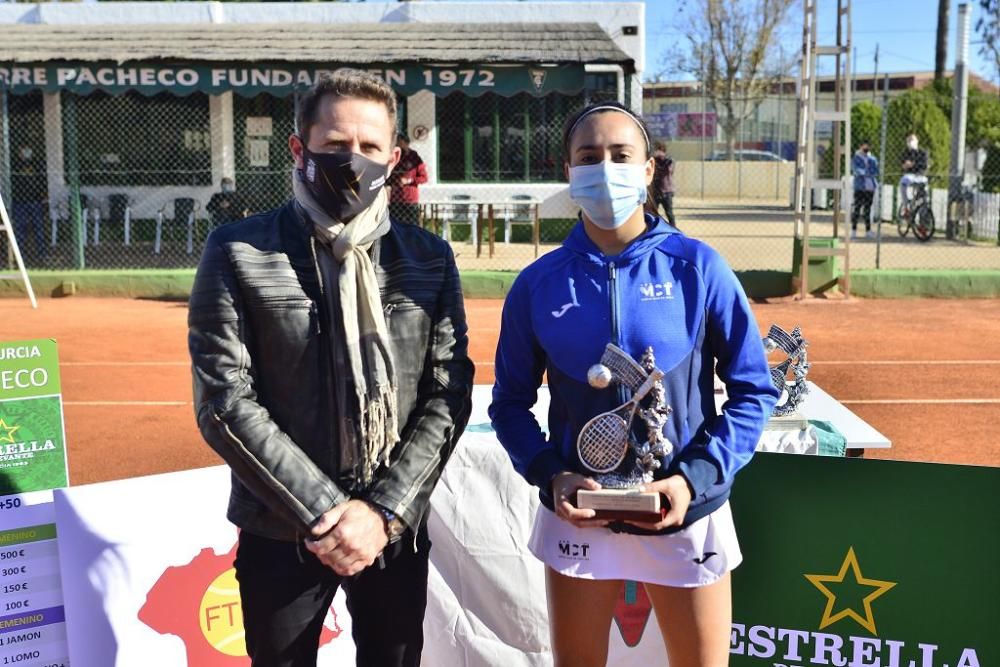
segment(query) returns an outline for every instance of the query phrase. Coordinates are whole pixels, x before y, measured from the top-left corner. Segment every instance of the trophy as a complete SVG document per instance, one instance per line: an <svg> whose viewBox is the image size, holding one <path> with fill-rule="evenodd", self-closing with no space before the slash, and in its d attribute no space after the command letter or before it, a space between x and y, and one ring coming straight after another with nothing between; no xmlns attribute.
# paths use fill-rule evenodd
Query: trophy
<svg viewBox="0 0 1000 667"><path fill-rule="evenodd" d="M771 367L770 372L773 385L782 392L781 396L765 428L769 430L803 430L808 428L808 421L798 410L808 393L806 378L810 366L807 360L806 350L808 343L802 336L800 328L796 326L790 334L777 325L771 325L767 336L763 340L765 349L769 355L779 349L786 354L786 359ZM792 370L793 380L788 379L788 370Z"/></svg>
<svg viewBox="0 0 1000 667"><path fill-rule="evenodd" d="M662 518L660 493L640 490L640 485L653 481L653 472L661 466L660 459L670 454L674 447L663 434L663 428L673 409L666 402L662 379L664 375L656 366L652 347L647 348L639 364L617 346L608 343L600 362L588 370L588 383L595 388L604 389L614 382L631 391L631 398L614 410L597 415L585 424L578 435L577 449L580 462L594 474L594 479L603 487L598 491L578 489L576 503L577 508L595 510L598 519L656 522ZM632 424L637 415L646 425L646 440L641 443L632 430Z"/></svg>

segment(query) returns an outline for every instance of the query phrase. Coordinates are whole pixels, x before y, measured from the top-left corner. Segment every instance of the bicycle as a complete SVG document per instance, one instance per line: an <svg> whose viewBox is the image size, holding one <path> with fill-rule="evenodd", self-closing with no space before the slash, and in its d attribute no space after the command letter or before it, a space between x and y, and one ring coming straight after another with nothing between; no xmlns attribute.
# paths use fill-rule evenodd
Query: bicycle
<svg viewBox="0 0 1000 667"><path fill-rule="evenodd" d="M906 201L901 205L897 222L898 233L902 237L906 237L911 228L916 238L923 242L929 241L933 236L935 227L935 220L927 194L927 187L925 183L912 183L913 193L908 211Z"/></svg>

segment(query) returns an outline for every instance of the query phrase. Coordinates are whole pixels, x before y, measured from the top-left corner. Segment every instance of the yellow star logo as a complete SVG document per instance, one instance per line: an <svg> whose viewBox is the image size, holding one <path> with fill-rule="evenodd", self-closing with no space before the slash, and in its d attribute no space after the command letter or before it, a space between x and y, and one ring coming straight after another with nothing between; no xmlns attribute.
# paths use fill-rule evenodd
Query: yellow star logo
<svg viewBox="0 0 1000 667"><path fill-rule="evenodd" d="M1 417L0 419L0 442L4 442L12 444L15 444L14 434L21 426L8 426Z"/></svg>
<svg viewBox="0 0 1000 667"><path fill-rule="evenodd" d="M853 547L850 547L837 575L805 574L805 578L824 594L828 600L819 629L823 629L846 617L852 618L873 635L877 635L871 604L876 599L895 586L897 582L892 582L863 578ZM838 595L830 589L827 584L845 584L845 578L849 569L851 570L855 587L868 587L874 589L863 598L864 617L849 606L834 613Z"/></svg>

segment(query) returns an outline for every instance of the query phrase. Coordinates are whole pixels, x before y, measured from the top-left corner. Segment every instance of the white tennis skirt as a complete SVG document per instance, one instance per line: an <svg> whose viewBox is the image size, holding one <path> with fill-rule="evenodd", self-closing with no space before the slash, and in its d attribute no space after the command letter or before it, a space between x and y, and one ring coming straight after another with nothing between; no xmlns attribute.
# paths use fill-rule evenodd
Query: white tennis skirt
<svg viewBox="0 0 1000 667"><path fill-rule="evenodd" d="M724 505L681 531L664 535L634 535L614 532L606 528L579 528L559 518L551 511L540 504L528 547L534 555L554 570L566 576L598 580L610 579L635 581L674 587L696 587L711 584L741 563L742 557L728 500Z"/></svg>

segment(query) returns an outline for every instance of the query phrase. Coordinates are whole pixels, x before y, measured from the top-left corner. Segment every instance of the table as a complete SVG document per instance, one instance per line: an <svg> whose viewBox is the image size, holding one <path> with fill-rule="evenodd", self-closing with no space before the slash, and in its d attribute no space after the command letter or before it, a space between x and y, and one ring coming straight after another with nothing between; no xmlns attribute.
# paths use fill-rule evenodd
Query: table
<svg viewBox="0 0 1000 667"><path fill-rule="evenodd" d="M848 456L862 456L865 449L891 449L891 441L869 424L863 420L821 388L811 381L807 381L809 392L798 411L807 419L830 422L844 435L847 441L846 447L849 451ZM719 408L725 400L725 394L716 394L716 403Z"/></svg>
<svg viewBox="0 0 1000 667"><path fill-rule="evenodd" d="M498 197L463 200L449 199L428 199L419 202L419 213L418 224L424 228L432 225L439 234L447 217L440 215L454 207L465 206L476 209L476 223L463 222L460 224L471 224L475 238L476 258L480 258L482 251L482 227L478 225L479 220L487 222L488 256L493 258L495 250L495 223L497 210L519 207L530 207L533 232L534 257L538 257L540 240L540 220L539 213L540 199L513 199L509 197Z"/></svg>
<svg viewBox="0 0 1000 667"><path fill-rule="evenodd" d="M844 435L847 441L848 456L862 456L865 449L886 449L891 447L891 441L814 383L808 382L810 392L799 410L806 418L830 422ZM473 405L469 423L473 432L492 432L487 410L492 398L490 385L475 385L473 392ZM538 400L532 411L544 429L546 428L549 402L549 393L546 385L538 389ZM716 403L719 408L725 400L725 394L716 394Z"/></svg>

